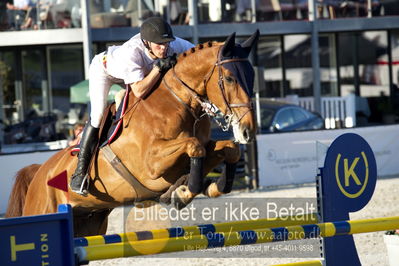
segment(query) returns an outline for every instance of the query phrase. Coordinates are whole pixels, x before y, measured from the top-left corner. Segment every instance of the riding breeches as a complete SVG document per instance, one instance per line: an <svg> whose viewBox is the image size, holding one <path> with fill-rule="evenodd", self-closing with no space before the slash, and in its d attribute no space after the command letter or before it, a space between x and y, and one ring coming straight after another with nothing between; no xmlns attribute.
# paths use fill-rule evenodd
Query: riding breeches
<svg viewBox="0 0 399 266"><path fill-rule="evenodd" d="M107 100L108 94L112 85L118 83L122 83L124 80L117 79L107 74L106 69L106 65L103 60L104 56L104 53L100 53L94 57L90 66L89 73L89 90L91 107L90 116L91 125L97 128L99 127L107 104Z"/></svg>

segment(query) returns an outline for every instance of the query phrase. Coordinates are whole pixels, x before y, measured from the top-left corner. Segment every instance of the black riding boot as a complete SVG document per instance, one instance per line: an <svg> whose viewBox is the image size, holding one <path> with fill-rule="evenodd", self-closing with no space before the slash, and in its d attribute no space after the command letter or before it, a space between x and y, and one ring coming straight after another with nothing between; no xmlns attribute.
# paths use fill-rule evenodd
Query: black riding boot
<svg viewBox="0 0 399 266"><path fill-rule="evenodd" d="M72 191L81 195L87 195L87 192L85 184L87 182L86 175L88 167L90 163L93 151L95 147L98 142L98 138L99 129L92 126L91 127L90 122L86 125L80 144L80 151L78 157L78 163L75 172L72 176L70 184L70 187Z"/></svg>

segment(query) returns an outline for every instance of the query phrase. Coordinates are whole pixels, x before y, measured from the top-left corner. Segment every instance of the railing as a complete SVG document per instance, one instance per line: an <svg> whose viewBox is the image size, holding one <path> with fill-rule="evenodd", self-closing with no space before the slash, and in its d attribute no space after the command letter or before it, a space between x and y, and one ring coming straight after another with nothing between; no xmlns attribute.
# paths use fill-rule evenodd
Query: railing
<svg viewBox="0 0 399 266"><path fill-rule="evenodd" d="M138 27L145 16L160 14L173 24L187 25L195 12L198 24L221 22L225 23L238 22L245 22L252 23L256 22L275 21L308 20L308 0L286 0L230 1L211 0L168 1L164 0L116 1L106 0L102 1L84 0L65 1L59 4L47 4L43 1L37 0L27 8L19 10L17 25L11 26L0 24L0 31L13 29L17 30L65 28L81 28L82 1L86 1L90 8L91 22L96 28L125 27L129 26ZM318 19L329 19L355 17L370 17L399 15L399 9L394 1L383 3L374 0L361 3L356 1L316 0ZM4 16L7 11L3 10ZM16 16L11 13L11 17Z"/></svg>

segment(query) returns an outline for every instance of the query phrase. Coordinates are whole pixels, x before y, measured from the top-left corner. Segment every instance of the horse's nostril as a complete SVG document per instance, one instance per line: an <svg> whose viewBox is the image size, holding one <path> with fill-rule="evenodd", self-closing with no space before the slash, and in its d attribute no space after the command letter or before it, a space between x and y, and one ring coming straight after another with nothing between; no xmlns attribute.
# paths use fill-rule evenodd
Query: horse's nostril
<svg viewBox="0 0 399 266"><path fill-rule="evenodd" d="M250 138L249 130L247 129L245 129L243 133L243 136L246 141L248 141Z"/></svg>

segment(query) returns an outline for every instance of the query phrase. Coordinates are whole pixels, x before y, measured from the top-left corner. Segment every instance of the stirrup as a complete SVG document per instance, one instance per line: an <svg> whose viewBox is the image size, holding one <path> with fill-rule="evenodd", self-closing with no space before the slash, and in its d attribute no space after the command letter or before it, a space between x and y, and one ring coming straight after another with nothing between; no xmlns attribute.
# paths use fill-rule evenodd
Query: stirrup
<svg viewBox="0 0 399 266"><path fill-rule="evenodd" d="M88 174L86 174L83 179L80 187L79 190L74 190L71 186L71 191L72 191L80 195L87 197L88 195L89 181L88 183L89 178L88 180Z"/></svg>

